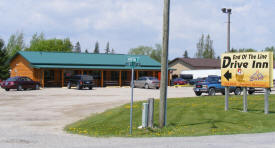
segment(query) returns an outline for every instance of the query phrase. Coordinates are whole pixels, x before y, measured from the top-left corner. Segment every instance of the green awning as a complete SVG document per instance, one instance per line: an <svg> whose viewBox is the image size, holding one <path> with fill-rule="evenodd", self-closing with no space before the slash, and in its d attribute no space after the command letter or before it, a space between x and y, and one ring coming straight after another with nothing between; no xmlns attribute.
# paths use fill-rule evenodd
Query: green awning
<svg viewBox="0 0 275 148"><path fill-rule="evenodd" d="M32 67L41 69L40 68L44 69L45 68L62 69L105 69L122 70L128 70L132 68L128 66L95 66L79 65L41 65L35 64L37 65L32 64ZM160 70L160 67L146 67L142 66L140 67L135 67L135 69L150 70Z"/></svg>

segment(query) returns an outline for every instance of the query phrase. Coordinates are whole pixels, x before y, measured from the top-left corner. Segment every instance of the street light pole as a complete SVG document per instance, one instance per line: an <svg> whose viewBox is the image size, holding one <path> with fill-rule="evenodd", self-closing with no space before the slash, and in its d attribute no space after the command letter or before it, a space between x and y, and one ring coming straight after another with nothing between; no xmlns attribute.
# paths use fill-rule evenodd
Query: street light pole
<svg viewBox="0 0 275 148"><path fill-rule="evenodd" d="M232 9L228 8L229 9L223 8L221 9L223 13L227 13L228 15L227 30L227 52L230 52L230 17ZM227 85L225 88L225 111L228 111L229 106L228 104L229 92L229 88Z"/></svg>

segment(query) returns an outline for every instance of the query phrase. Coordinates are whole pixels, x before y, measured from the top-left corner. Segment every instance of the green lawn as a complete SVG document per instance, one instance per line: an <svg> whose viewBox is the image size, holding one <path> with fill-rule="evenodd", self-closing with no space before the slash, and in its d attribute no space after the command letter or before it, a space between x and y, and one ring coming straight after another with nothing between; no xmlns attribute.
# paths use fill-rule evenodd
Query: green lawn
<svg viewBox="0 0 275 148"><path fill-rule="evenodd" d="M132 136L137 137L143 137L174 136L190 136L213 135L238 134L243 133L258 133L275 131L275 95L271 95L269 99L270 107L270 114L266 115L264 113L264 95L255 95L251 96L248 96L248 112L246 113L242 112L242 96L230 96L229 103L230 111L224 112L224 96L216 96L212 97L208 96L189 98L182 98L168 99L167 123L167 127L161 129L157 128L158 120L159 99L155 101L155 106L154 123L156 128L152 129L137 129L137 127L141 125L141 107L143 102L135 102L133 106L133 132ZM67 126L65 129L67 132L72 133L98 137L101 136L107 137L108 136L118 136L120 137L129 136L129 117L130 105L127 104L116 108L111 109L99 114L94 115Z"/></svg>

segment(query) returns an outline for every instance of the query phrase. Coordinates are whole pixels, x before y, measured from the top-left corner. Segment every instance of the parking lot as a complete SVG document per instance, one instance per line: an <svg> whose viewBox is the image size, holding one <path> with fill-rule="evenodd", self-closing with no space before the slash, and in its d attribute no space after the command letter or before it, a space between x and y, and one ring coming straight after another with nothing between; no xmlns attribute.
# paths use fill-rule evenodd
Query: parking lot
<svg viewBox="0 0 275 148"><path fill-rule="evenodd" d="M5 148L14 147L57 147L88 147L92 145L96 147L113 147L107 144L108 138L104 142L104 138L91 138L83 136L67 134L63 130L64 126L68 124L86 117L91 114L101 112L109 108L111 108L130 102L130 88L95 88L92 90L81 90L61 88L48 88L39 90L18 91L12 90L8 92L0 88L0 146ZM159 98L159 90L153 89L140 89L136 88L134 91L134 101L145 100L148 98ZM179 97L191 97L195 96L192 87L185 87L181 88L168 88L168 98ZM123 138L112 138L111 140L119 147L124 142ZM179 138L175 138L177 147L181 142ZM133 140L129 140L133 142L126 146L134 145ZM142 144L146 144L142 140L138 140ZM163 140L153 140L158 143ZM168 141L174 141L170 138L167 138ZM97 139L102 142L97 143ZM187 141L191 139L185 138Z"/></svg>

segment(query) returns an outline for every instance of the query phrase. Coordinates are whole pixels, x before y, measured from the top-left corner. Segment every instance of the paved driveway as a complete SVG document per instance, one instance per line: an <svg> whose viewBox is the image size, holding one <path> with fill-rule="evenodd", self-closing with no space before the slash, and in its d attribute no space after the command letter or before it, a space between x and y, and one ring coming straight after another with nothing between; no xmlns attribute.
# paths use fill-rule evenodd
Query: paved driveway
<svg viewBox="0 0 275 148"><path fill-rule="evenodd" d="M73 89L69 90L64 88L49 88L37 91L11 91L7 92L0 88L0 147L7 148L29 148L34 147L45 148L43 147L52 148L106 147L174 147L243 147L250 144L250 147L275 147L274 133L245 135L223 136L193 137L181 138L94 138L76 135L67 134L62 130L65 125L83 118L91 114L104 111L106 109L124 104L130 102L130 88L96 88L93 90L77 90ZM135 101L140 100L144 100L148 98L159 98L159 90L155 90L135 89ZM194 96L192 88L168 88L168 97L189 97Z"/></svg>

